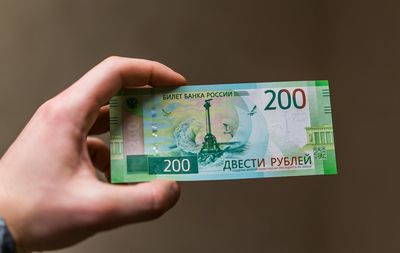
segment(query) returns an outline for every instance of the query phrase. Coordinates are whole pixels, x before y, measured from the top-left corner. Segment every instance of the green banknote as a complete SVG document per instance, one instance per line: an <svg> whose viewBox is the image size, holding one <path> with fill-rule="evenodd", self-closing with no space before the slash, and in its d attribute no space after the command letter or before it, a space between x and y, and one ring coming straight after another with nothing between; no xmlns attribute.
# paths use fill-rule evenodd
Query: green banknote
<svg viewBox="0 0 400 253"><path fill-rule="evenodd" d="M328 81L296 81L290 82L249 83L210 85L183 86L174 88L151 88L123 89L110 100L111 171L112 183L120 183L147 181L158 178L170 179L182 181L197 180L210 180L256 178L311 175L336 174L336 162Z"/></svg>

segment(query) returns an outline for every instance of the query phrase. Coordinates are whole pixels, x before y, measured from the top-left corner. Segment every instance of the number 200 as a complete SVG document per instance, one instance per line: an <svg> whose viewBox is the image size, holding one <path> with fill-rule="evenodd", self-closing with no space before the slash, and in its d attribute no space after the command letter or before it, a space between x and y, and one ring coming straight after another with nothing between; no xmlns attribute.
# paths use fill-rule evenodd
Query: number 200
<svg viewBox="0 0 400 253"><path fill-rule="evenodd" d="M292 94L290 94L289 90L285 89L280 89L277 94L274 90L267 90L266 89L265 94L271 94L271 98L264 110L276 110L277 107L273 105L275 101L276 97L277 99L279 108L285 110L289 109L292 105L292 103L295 108L300 109L304 108L306 105L306 97L305 93L303 89L298 88L293 90ZM286 104L284 104L283 99L284 96L286 96L287 100ZM300 94L300 98L298 95L296 94Z"/></svg>
<svg viewBox="0 0 400 253"><path fill-rule="evenodd" d="M189 172L190 170L190 163L189 159L185 159L179 160L180 159L169 160L167 159L163 161L168 164L167 165L163 171L168 173L169 172L181 172L181 171L185 172Z"/></svg>

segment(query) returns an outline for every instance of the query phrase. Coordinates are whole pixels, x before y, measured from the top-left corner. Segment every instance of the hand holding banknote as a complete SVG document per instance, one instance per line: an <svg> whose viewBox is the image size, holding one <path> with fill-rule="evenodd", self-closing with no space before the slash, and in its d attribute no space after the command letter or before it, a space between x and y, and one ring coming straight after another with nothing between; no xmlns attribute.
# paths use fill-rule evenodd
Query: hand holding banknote
<svg viewBox="0 0 400 253"><path fill-rule="evenodd" d="M0 161L0 216L4 218L16 242L19 252L37 251L61 248L74 244L100 231L114 228L129 223L156 218L173 206L179 197L179 186L173 181L157 181L130 186L112 185L99 181L96 176L95 168L109 174L110 163L108 147L99 139L87 136L108 131L108 107L103 105L121 88L145 85L157 86L174 85L185 85L185 78L160 63L144 60L110 57L91 70L73 85L40 107L20 135Z"/></svg>

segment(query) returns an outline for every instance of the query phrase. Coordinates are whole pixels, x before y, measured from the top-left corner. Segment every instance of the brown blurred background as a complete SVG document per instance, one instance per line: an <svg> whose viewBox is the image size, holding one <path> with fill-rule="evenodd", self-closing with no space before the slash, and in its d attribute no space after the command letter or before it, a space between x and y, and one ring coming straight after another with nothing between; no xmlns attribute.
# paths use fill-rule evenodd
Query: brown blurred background
<svg viewBox="0 0 400 253"><path fill-rule="evenodd" d="M289 80L330 79L339 175L255 180L181 183L183 194L177 207L157 221L129 226L99 235L71 248L58 253L162 252L400 252L400 169L398 160L399 144L400 73L399 69L400 49L400 1L314 0L265 0L261 1L209 0L162 1L104 0L37 0L33 1L5 0L0 2L0 154L4 153L39 105L65 88L98 62L109 55L117 55L152 59L160 61L183 73L191 84Z"/></svg>

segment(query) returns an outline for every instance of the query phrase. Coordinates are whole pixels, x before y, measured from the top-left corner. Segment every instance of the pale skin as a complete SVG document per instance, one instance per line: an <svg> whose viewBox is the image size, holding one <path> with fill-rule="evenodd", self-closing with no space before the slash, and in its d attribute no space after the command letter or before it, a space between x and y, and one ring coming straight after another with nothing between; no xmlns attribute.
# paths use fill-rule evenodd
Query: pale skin
<svg viewBox="0 0 400 253"><path fill-rule="evenodd" d="M110 57L100 63L67 89L41 106L19 136L0 160L0 216L4 218L15 240L19 253L57 249L73 245L101 231L112 229L123 225L157 218L173 206L179 198L180 189L175 181L156 181L132 185L114 185L100 181L96 176L96 169L108 174L110 168L109 151L106 144L91 135L108 131L108 112L107 101L122 87L132 87L146 85L157 87L164 86L182 85L186 83L185 78L162 64L152 61L118 57Z"/></svg>

